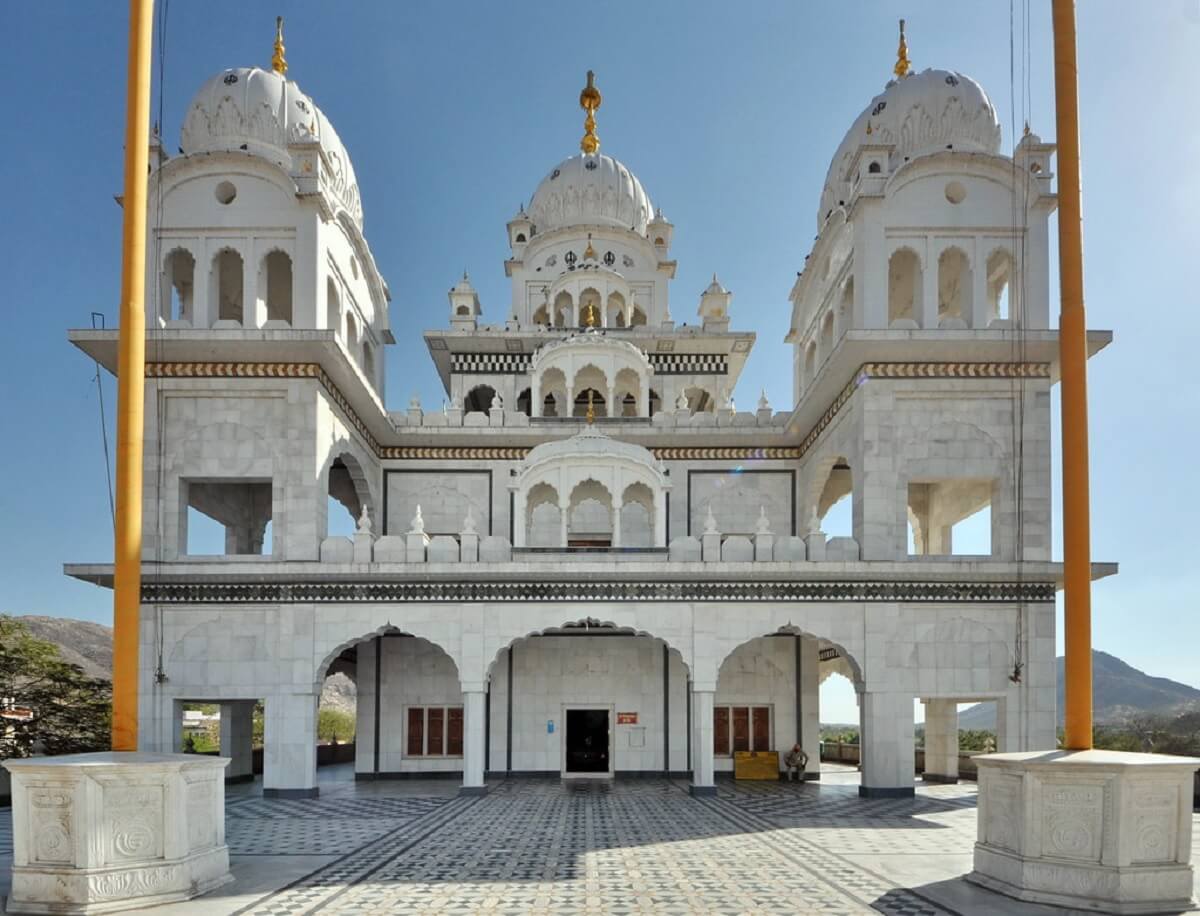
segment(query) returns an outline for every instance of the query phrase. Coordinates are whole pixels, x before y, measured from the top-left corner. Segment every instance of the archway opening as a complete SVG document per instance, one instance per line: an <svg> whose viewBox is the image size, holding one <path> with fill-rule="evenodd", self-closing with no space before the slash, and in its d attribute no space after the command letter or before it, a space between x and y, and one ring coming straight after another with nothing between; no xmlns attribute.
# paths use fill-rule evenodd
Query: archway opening
<svg viewBox="0 0 1200 916"><path fill-rule="evenodd" d="M816 507L821 529L829 537L853 537L853 474L848 462L843 456L834 459L820 491Z"/></svg>
<svg viewBox="0 0 1200 916"><path fill-rule="evenodd" d="M966 325L970 316L971 292L971 271L969 261L965 253L957 247L949 247L941 253L938 260L938 315L939 327Z"/></svg>
<svg viewBox="0 0 1200 916"><path fill-rule="evenodd" d="M489 716L487 769L491 772L550 773L573 779L604 779L625 773L683 773L691 768L692 744L690 710L689 669L678 651L653 635L607 621L586 618L539 630L500 648L489 669Z"/></svg>
<svg viewBox="0 0 1200 916"><path fill-rule="evenodd" d="M217 302L216 321L234 321L244 325L244 301L243 260L239 253L231 249L223 249L215 256L214 267L214 294L211 298Z"/></svg>
<svg viewBox="0 0 1200 916"><path fill-rule="evenodd" d="M613 530L613 496L604 485L589 478L575 486L568 501L567 536L567 547L607 548L612 546Z"/></svg>
<svg viewBox="0 0 1200 916"><path fill-rule="evenodd" d="M464 399L464 411L468 413L475 412L488 412L497 393L493 386L482 384L472 388Z"/></svg>
<svg viewBox="0 0 1200 916"><path fill-rule="evenodd" d="M266 310L266 320L271 321L279 321L291 324L293 319L293 272L291 257L282 251L274 250L267 254L264 263L266 278L265 292Z"/></svg>
<svg viewBox="0 0 1200 916"><path fill-rule="evenodd" d="M195 258L185 249L175 249L165 258L160 306L160 316L163 321L193 321Z"/></svg>
<svg viewBox="0 0 1200 916"><path fill-rule="evenodd" d="M1012 254L1006 249L1001 248L992 252L986 263L987 276L988 310L989 321L1000 320L1009 320L1016 317L1016 311L1013 307L1013 280L1014 272Z"/></svg>
<svg viewBox="0 0 1200 916"><path fill-rule="evenodd" d="M917 314L922 287L922 273L920 261L916 253L909 248L901 248L892 254L889 260L888 281L888 326L894 326L897 321L908 322L919 325Z"/></svg>

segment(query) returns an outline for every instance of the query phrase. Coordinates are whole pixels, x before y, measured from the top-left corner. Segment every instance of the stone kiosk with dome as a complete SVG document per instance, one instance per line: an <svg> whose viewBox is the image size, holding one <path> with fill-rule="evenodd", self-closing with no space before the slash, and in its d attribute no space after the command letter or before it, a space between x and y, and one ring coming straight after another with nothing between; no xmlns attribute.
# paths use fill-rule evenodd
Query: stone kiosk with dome
<svg viewBox="0 0 1200 916"><path fill-rule="evenodd" d="M600 779L634 773L677 773L706 795L737 752L819 744L818 685L833 673L850 678L859 697L863 796L911 796L914 784L914 700L926 704L926 779L957 778L956 704L994 702L1000 751L1052 746L1055 730L1055 590L1061 568L1051 561L1050 390L1057 378L1057 335L1049 323L1047 219L1055 206L1048 144L1028 131L1007 157L993 103L970 77L944 69L897 75L850 126L821 189L816 241L791 289L794 404L738 409L732 395L755 338L737 329L731 294L715 277L698 299L698 321L675 321L671 224L627 165L601 151L596 118L602 97L591 74L579 101L587 114L581 152L554 165L507 227L510 296L491 325L466 274L448 292L448 324L423 334L448 406L383 403L390 292L364 235L364 211L350 158L326 116L284 71L228 69L205 82L186 111L179 156L152 146L148 329L144 577L139 740L147 753L179 750L183 702L219 703L230 778L249 773L252 706L265 703L265 794L315 797L317 696L328 673L346 671L358 685L356 773L362 779L441 774L460 779L464 793L484 793L488 774L537 773ZM975 556L956 551L954 525L987 509L991 544ZM74 344L112 368L115 331L71 331ZM202 516L224 527L223 554L195 554L192 528ZM839 501L850 501L851 530L828 536L822 519ZM112 567L78 564L69 574L107 585ZM356 519L354 536L330 534L330 510ZM1092 331L1093 352L1111 338Z"/></svg>

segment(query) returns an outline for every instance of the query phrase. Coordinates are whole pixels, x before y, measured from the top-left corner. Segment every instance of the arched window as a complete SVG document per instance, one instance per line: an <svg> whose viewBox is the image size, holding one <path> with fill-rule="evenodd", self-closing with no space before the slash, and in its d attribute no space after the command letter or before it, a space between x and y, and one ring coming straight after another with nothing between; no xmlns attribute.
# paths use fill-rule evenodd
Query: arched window
<svg viewBox="0 0 1200 916"><path fill-rule="evenodd" d="M524 233L517 233L515 240L518 243L524 243L527 241L526 237Z"/></svg>
<svg viewBox="0 0 1200 916"><path fill-rule="evenodd" d="M821 521L821 529L828 537L853 537L853 479L850 465L844 457L834 459L826 477L821 483L821 489L817 493L816 515Z"/></svg>
<svg viewBox="0 0 1200 916"><path fill-rule="evenodd" d="M551 322L547 308L544 304L536 310L532 317L532 322L535 324L549 327Z"/></svg>
<svg viewBox="0 0 1200 916"><path fill-rule="evenodd" d="M195 258L185 249L175 249L167 256L164 265L160 298L160 316L163 321L180 320L193 321Z"/></svg>
<svg viewBox="0 0 1200 916"><path fill-rule="evenodd" d="M243 294L244 290L243 277L243 260L239 253L231 249L222 249L216 256L214 263L214 298L217 303L216 319L222 321L235 321L244 324Z"/></svg>
<svg viewBox="0 0 1200 916"><path fill-rule="evenodd" d="M647 317L644 311L638 306L634 304L631 317L629 324L630 327L643 326L647 325Z"/></svg>
<svg viewBox="0 0 1200 916"><path fill-rule="evenodd" d="M569 293L563 290L556 297L554 303L554 313L553 315L555 327L566 327L571 326L574 322L574 304Z"/></svg>
<svg viewBox="0 0 1200 916"><path fill-rule="evenodd" d="M820 348L820 358L823 362L827 360L834 346L834 315L832 309L825 313L821 325Z"/></svg>
<svg viewBox="0 0 1200 916"><path fill-rule="evenodd" d="M468 413L473 412L487 412L491 408L493 399L496 395L495 389L488 385L484 384L471 389L464 400L464 411Z"/></svg>
<svg viewBox="0 0 1200 916"><path fill-rule="evenodd" d="M568 514L568 547L610 547L612 542L612 496L605 486L589 478L575 486L570 495Z"/></svg>
<svg viewBox="0 0 1200 916"><path fill-rule="evenodd" d="M352 359L358 360L358 334L357 323L353 314L347 312L345 320L345 341L346 347Z"/></svg>
<svg viewBox="0 0 1200 916"><path fill-rule="evenodd" d="M1014 306L1013 259L1008 249L998 248L989 255L986 265L987 273L988 315L989 321L1015 319L1018 311Z"/></svg>
<svg viewBox="0 0 1200 916"><path fill-rule="evenodd" d="M373 386L376 382L375 375L375 363L373 347L369 341L364 340L362 347L362 365L363 371Z"/></svg>
<svg viewBox="0 0 1200 916"><path fill-rule="evenodd" d="M804 374L804 386L806 390L812 383L816 373L817 351L817 346L815 341L810 341L806 351Z"/></svg>
<svg viewBox="0 0 1200 916"><path fill-rule="evenodd" d="M532 393L530 388L525 388L518 394L517 401L517 410L523 413L527 416L531 416L532 412L531 407L531 397Z"/></svg>
<svg viewBox="0 0 1200 916"><path fill-rule="evenodd" d="M609 295L607 302L606 315L606 327L622 328L626 326L626 304L624 296L618 292L614 292Z"/></svg>
<svg viewBox="0 0 1200 916"><path fill-rule="evenodd" d="M915 252L907 248L902 248L893 253L889 261L888 282L888 322L890 326L899 321L910 321L919 324L918 313L922 288L922 272L920 262Z"/></svg>
<svg viewBox="0 0 1200 916"><path fill-rule="evenodd" d="M949 320L965 322L970 318L971 291L971 272L969 262L965 253L957 247L949 247L942 252L938 260L938 314L939 326Z"/></svg>
<svg viewBox="0 0 1200 916"><path fill-rule="evenodd" d="M342 332L341 312L340 299L335 281L332 277L327 280L326 328L335 332L335 336L340 336Z"/></svg>
<svg viewBox="0 0 1200 916"><path fill-rule="evenodd" d="M292 324L292 260L286 253L277 250L269 253L265 258L266 280L266 316L268 321L282 321Z"/></svg>

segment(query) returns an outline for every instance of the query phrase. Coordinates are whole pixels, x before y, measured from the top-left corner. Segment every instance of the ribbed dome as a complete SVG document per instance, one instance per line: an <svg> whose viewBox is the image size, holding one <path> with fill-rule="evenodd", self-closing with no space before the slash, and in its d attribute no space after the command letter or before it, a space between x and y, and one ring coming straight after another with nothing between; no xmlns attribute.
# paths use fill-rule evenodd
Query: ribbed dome
<svg viewBox="0 0 1200 916"><path fill-rule="evenodd" d="M271 70L256 68L235 68L218 73L203 84L188 107L181 134L181 146L185 154L241 150L266 159L290 171L293 163L287 146L296 143L318 143L328 162L330 171L329 190L338 197L356 222L361 224L362 214L357 183L349 155L329 120L296 83Z"/></svg>
<svg viewBox="0 0 1200 916"><path fill-rule="evenodd" d="M947 149L994 153L1000 152L1001 130L996 110L983 88L970 77L954 71L928 69L888 83L883 92L876 96L853 123L833 158L827 174L818 215L818 230L823 224L829 211L850 195L846 172L857 149L863 145L886 144L895 146L894 169L906 160Z"/></svg>
<svg viewBox="0 0 1200 916"><path fill-rule="evenodd" d="M650 200L637 177L619 161L602 153L575 155L559 163L539 185L531 201L529 213L539 233L570 226L608 226L630 229L643 236L653 211Z"/></svg>

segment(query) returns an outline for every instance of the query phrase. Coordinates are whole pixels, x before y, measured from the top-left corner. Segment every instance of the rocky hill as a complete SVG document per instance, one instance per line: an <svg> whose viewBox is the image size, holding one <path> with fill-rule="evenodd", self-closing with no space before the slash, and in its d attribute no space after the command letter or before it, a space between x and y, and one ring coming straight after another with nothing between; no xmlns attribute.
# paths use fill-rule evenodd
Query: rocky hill
<svg viewBox="0 0 1200 916"><path fill-rule="evenodd" d="M112 632L110 627L97 623L75 619L28 615L15 618L26 627L34 637L57 645L64 660L81 668L88 676L111 680L112 664Z"/></svg>
<svg viewBox="0 0 1200 916"><path fill-rule="evenodd" d="M1121 724L1139 715L1152 714L1167 717L1175 717L1194 711L1200 712L1200 689L1164 678L1151 676L1102 651L1093 650L1093 691L1094 717L1097 724ZM963 729L995 729L995 705L983 702L960 712L958 725ZM1064 659L1060 656L1057 660L1058 680L1057 703L1060 726L1063 718L1064 692Z"/></svg>
<svg viewBox="0 0 1200 916"><path fill-rule="evenodd" d="M110 680L112 676L112 631L110 627L97 623L74 619L29 615L16 617L37 638L56 644L66 661L79 666L88 676ZM353 713L356 705L355 683L346 674L338 673L327 678L322 692L321 705Z"/></svg>

